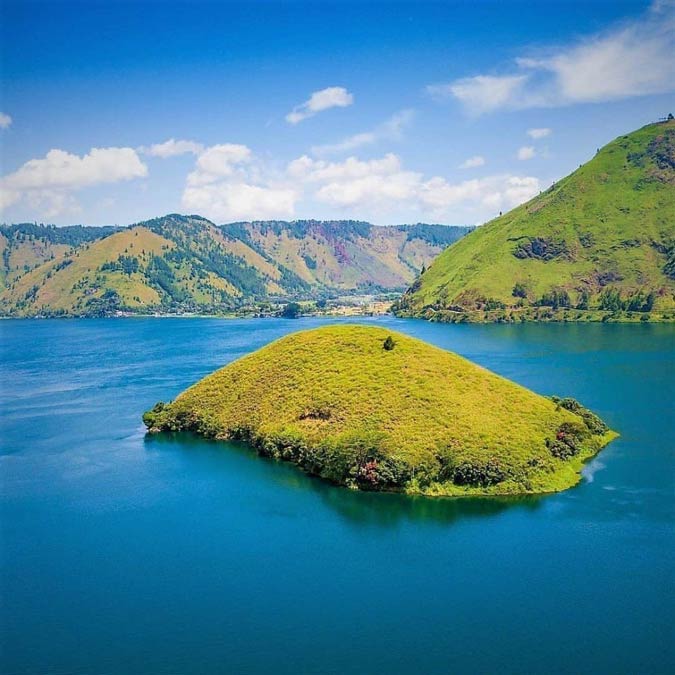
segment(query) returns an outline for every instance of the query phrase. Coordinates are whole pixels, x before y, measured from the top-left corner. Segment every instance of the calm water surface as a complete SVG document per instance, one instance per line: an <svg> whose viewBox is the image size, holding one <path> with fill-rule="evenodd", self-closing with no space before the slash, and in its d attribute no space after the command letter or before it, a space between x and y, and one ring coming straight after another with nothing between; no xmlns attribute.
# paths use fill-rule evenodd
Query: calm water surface
<svg viewBox="0 0 675 675"><path fill-rule="evenodd" d="M354 493L310 479L291 466L261 459L242 447L190 438L147 438L139 416L158 399L167 400L210 371L286 333L326 321L171 319L0 322L2 378L0 382L0 593L0 671L7 673L526 673L671 673L675 670L674 391L675 328L671 326L572 325L446 326L386 318L373 320L460 353L543 394L572 395L596 411L623 435L587 467L584 483L562 494L521 500L443 500Z"/></svg>

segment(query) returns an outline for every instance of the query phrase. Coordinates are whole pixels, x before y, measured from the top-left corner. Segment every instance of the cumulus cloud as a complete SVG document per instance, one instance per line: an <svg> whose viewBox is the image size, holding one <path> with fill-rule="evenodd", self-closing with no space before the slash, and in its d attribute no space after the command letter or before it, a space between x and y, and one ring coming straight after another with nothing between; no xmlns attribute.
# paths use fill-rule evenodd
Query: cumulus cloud
<svg viewBox="0 0 675 675"><path fill-rule="evenodd" d="M63 191L55 190L42 190L28 192L25 197L27 205L32 211L41 213L44 218L52 218L65 215L75 215L82 212L82 208L72 194Z"/></svg>
<svg viewBox="0 0 675 675"><path fill-rule="evenodd" d="M518 149L517 155L517 159L522 161L531 159L535 157L536 153L534 146L524 146Z"/></svg>
<svg viewBox="0 0 675 675"><path fill-rule="evenodd" d="M0 211L3 211L18 201L21 197L21 193L17 191L7 188L0 186Z"/></svg>
<svg viewBox="0 0 675 675"><path fill-rule="evenodd" d="M544 138L550 135L552 131L550 128L532 128L527 130L527 135L531 137L532 139L537 140Z"/></svg>
<svg viewBox="0 0 675 675"><path fill-rule="evenodd" d="M563 48L558 47L540 51L536 54L516 59L515 71L502 75L480 75L460 79L450 83L430 86L426 90L436 98L452 97L460 101L469 112L479 114L505 109L514 110L537 107L548 107L609 101L645 95L675 92L675 60L672 56L675 39L675 2L655 2L648 12L640 18L617 25L602 33L589 36Z"/></svg>
<svg viewBox="0 0 675 675"><path fill-rule="evenodd" d="M337 143L320 145L312 147L312 153L319 156L352 151L360 147L370 145L385 140L400 140L402 136L404 128L410 123L414 115L414 110L403 110L395 114L383 123L374 129L369 131L360 133L347 137Z"/></svg>
<svg viewBox="0 0 675 675"><path fill-rule="evenodd" d="M247 146L238 144L220 144L206 148L197 158L194 169L188 176L182 199L183 207L191 212L198 213L217 221L248 220L293 217L297 196L296 191L255 156Z"/></svg>
<svg viewBox="0 0 675 675"><path fill-rule="evenodd" d="M148 147L144 146L138 149L140 153L164 159L176 156L187 154L199 155L205 147L200 143L189 140L176 140L172 138L162 143L158 144L154 144Z"/></svg>
<svg viewBox="0 0 675 675"><path fill-rule="evenodd" d="M309 182L325 182L339 180L355 179L373 175L391 175L401 170L401 162L399 157L392 153L388 153L382 158L364 161L352 156L341 162L330 162L323 160L316 160L304 155L288 164L288 172L291 177L305 180Z"/></svg>
<svg viewBox="0 0 675 675"><path fill-rule="evenodd" d="M341 162L330 162L303 156L290 163L287 170L289 176L313 190L313 199L336 208L357 213L373 213L385 215L402 210L415 210L433 217L449 218L457 208L470 208L493 211L502 208L510 208L535 195L541 189L537 178L503 175L452 183L442 177L436 176L426 179L421 173L404 169L400 158L392 152L381 158L364 161L352 156Z"/></svg>
<svg viewBox="0 0 675 675"><path fill-rule="evenodd" d="M353 155L339 162L303 155L290 162L284 167L279 167L255 155L246 145L224 144L206 148L196 161L194 169L188 176L182 199L183 206L188 212L199 213L218 222L245 220L289 218L294 216L298 204L327 207L343 214L376 219L396 218L399 213L418 213L422 217L457 220L457 213L471 212L475 220L519 204L540 191L539 180L528 176L501 175L453 183L440 176L425 177L422 173L405 168L400 157L392 152L366 161Z"/></svg>
<svg viewBox="0 0 675 675"><path fill-rule="evenodd" d="M0 129L6 129L11 125L13 120L11 116L3 112L0 112Z"/></svg>
<svg viewBox="0 0 675 675"><path fill-rule="evenodd" d="M91 185L114 182L147 176L147 169L133 148L109 148L92 148L88 154L80 156L57 149L50 150L44 158L30 160L13 173L2 178L3 186L18 189L56 188L77 189Z"/></svg>
<svg viewBox="0 0 675 675"><path fill-rule="evenodd" d="M225 177L231 177L238 173L243 176L244 165L250 164L252 156L251 150L247 146L238 144L221 144L206 148L197 158L195 170L188 177L188 183L194 185L213 183Z"/></svg>
<svg viewBox="0 0 675 675"><path fill-rule="evenodd" d="M478 155L466 159L463 163L459 165L459 168L464 169L477 168L485 165L485 161L484 157Z"/></svg>
<svg viewBox="0 0 675 675"><path fill-rule="evenodd" d="M312 93L309 99L303 103L295 107L285 118L288 123L295 125L302 121L315 115L319 112L335 107L345 107L349 106L353 103L354 97L348 90L343 87L329 87Z"/></svg>
<svg viewBox="0 0 675 675"><path fill-rule="evenodd" d="M191 212L204 214L208 217L219 222L246 220L258 220L284 218L293 216L297 197L292 189L264 187L250 184L243 182L221 182L198 186L186 186L182 200L183 206Z"/></svg>
<svg viewBox="0 0 675 675"><path fill-rule="evenodd" d="M44 215L56 215L66 210L72 210L74 202L71 193L86 187L140 178L147 176L147 167L140 159L135 149L124 147L110 147L108 148L93 148L86 155L80 156L58 149L50 150L44 158L31 160L22 165L18 170L5 176L0 179L1 203L4 209L22 199L41 208Z"/></svg>

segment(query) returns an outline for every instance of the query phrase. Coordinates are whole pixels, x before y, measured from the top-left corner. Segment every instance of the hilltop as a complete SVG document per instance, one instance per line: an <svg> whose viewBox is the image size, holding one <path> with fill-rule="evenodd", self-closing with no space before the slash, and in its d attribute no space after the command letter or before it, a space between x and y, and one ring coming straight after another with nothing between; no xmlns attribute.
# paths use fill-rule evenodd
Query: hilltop
<svg viewBox="0 0 675 675"><path fill-rule="evenodd" d="M444 321L521 320L563 319L570 320L675 319L675 120L651 124L617 139L598 151L594 158L532 200L477 229L445 250L407 291L396 307L397 314Z"/></svg>
<svg viewBox="0 0 675 675"><path fill-rule="evenodd" d="M459 356L407 336L377 327L338 325L291 334L211 374L179 395L172 404L159 403L143 417L150 431L191 431L208 437L246 441L264 455L294 462L306 471L341 485L362 489L391 490L452 495L533 493L565 489L578 482L581 465L615 436L597 417L572 399L547 399L488 371Z"/></svg>
<svg viewBox="0 0 675 675"><path fill-rule="evenodd" d="M445 246L467 233L472 228L422 224L378 227L359 221L271 221L233 224L219 226L201 217L174 214L125 227L55 227L25 224L0 227L0 313L12 316L106 316L120 311L138 313L223 312L268 299L315 299L339 294L402 291Z"/></svg>

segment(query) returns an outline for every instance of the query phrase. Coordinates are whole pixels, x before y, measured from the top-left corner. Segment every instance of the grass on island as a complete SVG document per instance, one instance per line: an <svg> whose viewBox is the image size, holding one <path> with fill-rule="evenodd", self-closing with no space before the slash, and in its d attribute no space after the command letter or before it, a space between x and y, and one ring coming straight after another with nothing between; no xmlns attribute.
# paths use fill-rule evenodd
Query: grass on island
<svg viewBox="0 0 675 675"><path fill-rule="evenodd" d="M292 461L310 473L352 488L444 495L537 493L566 489L578 482L582 464L616 436L594 415L569 398L555 402L503 378L459 356L410 337L378 327L345 325L324 327L289 335L211 374L179 395L172 404L159 403L143 417L150 431L192 431L210 438L245 440L264 455Z"/></svg>

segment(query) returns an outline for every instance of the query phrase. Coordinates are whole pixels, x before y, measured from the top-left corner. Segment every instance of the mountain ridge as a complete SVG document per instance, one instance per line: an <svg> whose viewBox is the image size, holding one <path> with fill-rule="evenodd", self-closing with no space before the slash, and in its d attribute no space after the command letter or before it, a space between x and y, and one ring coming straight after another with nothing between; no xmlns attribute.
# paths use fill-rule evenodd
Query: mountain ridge
<svg viewBox="0 0 675 675"><path fill-rule="evenodd" d="M30 223L0 226L0 249L2 265L0 272L0 312L6 316L104 316L121 312L139 313L228 312L255 301L304 299L367 292L402 291L445 245L470 231L470 227L421 224L377 226L361 221L258 221L218 225L198 215L171 214L124 227L44 226Z"/></svg>

